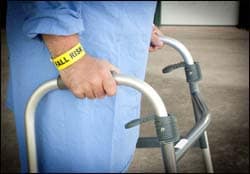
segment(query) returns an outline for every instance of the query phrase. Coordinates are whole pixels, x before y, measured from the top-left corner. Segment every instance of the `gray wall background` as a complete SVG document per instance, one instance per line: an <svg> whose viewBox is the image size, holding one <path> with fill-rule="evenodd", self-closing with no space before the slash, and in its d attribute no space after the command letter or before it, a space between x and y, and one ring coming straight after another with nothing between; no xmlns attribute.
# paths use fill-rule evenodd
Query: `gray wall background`
<svg viewBox="0 0 250 174"><path fill-rule="evenodd" d="M234 26L238 24L239 16L239 9L240 1L161 1L161 24L164 25L205 25L230 26Z"/></svg>

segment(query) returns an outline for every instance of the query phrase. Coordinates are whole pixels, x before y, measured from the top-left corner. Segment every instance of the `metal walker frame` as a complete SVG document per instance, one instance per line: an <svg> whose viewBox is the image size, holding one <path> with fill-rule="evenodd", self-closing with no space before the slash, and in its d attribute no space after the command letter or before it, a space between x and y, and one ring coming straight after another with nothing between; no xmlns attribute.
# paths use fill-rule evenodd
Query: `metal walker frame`
<svg viewBox="0 0 250 174"><path fill-rule="evenodd" d="M177 173L177 162L195 142L199 141L199 145L202 150L207 172L212 173L213 169L207 134L206 130L210 122L211 118L206 105L201 96L197 81L200 80L201 76L199 68L196 62L194 62L190 53L182 43L172 38L164 36L161 36L161 41L177 50L181 55L184 61L183 63L178 65L176 64L166 68L165 71L169 71L181 66L185 67L186 76L190 91L196 123L192 129L182 138L180 138L175 123L175 118L168 114L167 110L161 98L155 90L147 83L138 79L120 74L113 74L113 76L118 85L125 85L136 89L147 97L155 110L155 116L145 120L139 119L129 122L126 126L126 128L132 127L146 121L155 120L155 126L157 134L157 138L161 148L165 171L168 173ZM37 105L44 95L53 90L60 89L65 89L65 87L59 78L47 82L37 88L30 98L26 106L25 115L26 143L29 168L29 172L38 172L36 141L35 130L35 113ZM139 138L138 143L144 143L147 139ZM142 145L143 148L147 146Z"/></svg>

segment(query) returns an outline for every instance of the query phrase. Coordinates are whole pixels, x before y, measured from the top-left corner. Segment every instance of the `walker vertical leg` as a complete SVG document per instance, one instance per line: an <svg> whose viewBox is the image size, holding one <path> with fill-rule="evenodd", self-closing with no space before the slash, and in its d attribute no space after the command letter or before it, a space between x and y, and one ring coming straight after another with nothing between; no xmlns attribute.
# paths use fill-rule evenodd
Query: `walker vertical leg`
<svg viewBox="0 0 250 174"><path fill-rule="evenodd" d="M205 141L207 145L207 147L205 148L200 148L202 149L203 157L206 167L207 172L210 173L214 173L212 161L211 156L209 145L207 134L206 130L204 133Z"/></svg>
<svg viewBox="0 0 250 174"><path fill-rule="evenodd" d="M201 149L203 154L203 158L205 163L207 172L209 173L213 173L213 166L211 156L208 139L207 133L205 130L204 133L200 136L199 141L199 145ZM201 100L203 100L201 96L197 97L197 95L200 95L199 92L195 93L192 93L192 100L194 113L195 119L196 122L201 119L202 116L203 118L204 113L207 113L208 111L208 109L204 102ZM198 87L193 85L189 85L192 87L191 90L193 92L195 88L198 91Z"/></svg>
<svg viewBox="0 0 250 174"><path fill-rule="evenodd" d="M190 82L189 84L191 95L195 120L197 122L209 112L207 107L201 95L200 94L198 85L195 81L195 83ZM201 136L200 135L199 141L199 145L202 151L203 155L203 157L206 167L208 173L214 173L213 168L211 156L207 134L207 133L205 130ZM187 71L186 74L188 73Z"/></svg>
<svg viewBox="0 0 250 174"><path fill-rule="evenodd" d="M175 153L174 147L173 143L167 143L161 142L161 147L163 159L164 164L166 173L177 173L177 169Z"/></svg>

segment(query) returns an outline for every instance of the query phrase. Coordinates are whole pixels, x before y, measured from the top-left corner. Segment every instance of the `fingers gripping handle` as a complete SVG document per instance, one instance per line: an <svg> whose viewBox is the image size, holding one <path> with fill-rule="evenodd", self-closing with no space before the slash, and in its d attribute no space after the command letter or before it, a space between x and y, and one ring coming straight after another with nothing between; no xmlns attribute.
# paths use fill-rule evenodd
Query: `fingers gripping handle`
<svg viewBox="0 0 250 174"><path fill-rule="evenodd" d="M57 85L59 89L68 89L67 86L66 86L61 78L60 74L57 78ZM111 74L114 76L116 73L117 72L111 71Z"/></svg>
<svg viewBox="0 0 250 174"><path fill-rule="evenodd" d="M133 77L125 75L114 73L116 72L111 72L113 77L114 78L118 85L122 85L126 86L131 87L139 91L148 98L156 112L156 115L162 117L164 117L168 115L166 108L163 101L157 92L148 84L143 81ZM64 84L60 76L58 76L57 81L57 85L59 89L67 89L67 88Z"/></svg>

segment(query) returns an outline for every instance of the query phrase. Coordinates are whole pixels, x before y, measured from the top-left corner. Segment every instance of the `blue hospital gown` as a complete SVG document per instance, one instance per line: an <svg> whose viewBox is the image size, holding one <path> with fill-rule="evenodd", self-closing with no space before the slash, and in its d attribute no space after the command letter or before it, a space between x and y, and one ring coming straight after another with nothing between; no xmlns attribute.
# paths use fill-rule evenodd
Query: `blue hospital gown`
<svg viewBox="0 0 250 174"><path fill-rule="evenodd" d="M121 73L144 79L153 20L156 2L128 2L122 1L118 2L112 1L108 2L66 1L62 2L58 1L51 2L47 1L27 2L9 1L7 15L7 38L9 53L10 72L9 76L7 105L14 112L19 148L19 152L22 172L27 172L27 164L25 143L24 114L25 106L33 91L40 85L46 81L58 77L58 72L50 60L50 54L39 34L68 35L75 33L79 34L81 42L87 53L100 59L106 59L120 69ZM125 172L132 160L139 134L139 128L124 129L125 123L139 117L141 94L130 87L119 86L115 96L92 100L88 99L79 99L73 96L69 90L58 90L51 92L44 97L37 108L36 117L36 130L39 171L46 172Z"/></svg>

